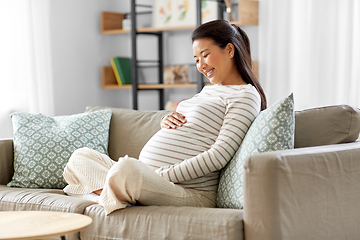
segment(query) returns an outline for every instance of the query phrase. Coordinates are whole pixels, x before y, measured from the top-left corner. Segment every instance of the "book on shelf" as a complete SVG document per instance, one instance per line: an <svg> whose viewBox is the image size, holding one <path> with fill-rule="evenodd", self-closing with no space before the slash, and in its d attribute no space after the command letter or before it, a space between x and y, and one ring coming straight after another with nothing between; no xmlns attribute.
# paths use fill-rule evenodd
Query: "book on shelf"
<svg viewBox="0 0 360 240"><path fill-rule="evenodd" d="M110 59L111 63L114 73L115 77L117 81L118 85L131 84L131 62L130 58L122 57L114 57Z"/></svg>

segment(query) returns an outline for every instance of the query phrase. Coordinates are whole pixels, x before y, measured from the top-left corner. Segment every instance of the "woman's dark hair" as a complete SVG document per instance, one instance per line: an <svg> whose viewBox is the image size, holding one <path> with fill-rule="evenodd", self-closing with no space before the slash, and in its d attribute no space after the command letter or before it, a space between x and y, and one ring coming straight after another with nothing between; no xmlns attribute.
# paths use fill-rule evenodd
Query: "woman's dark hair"
<svg viewBox="0 0 360 240"><path fill-rule="evenodd" d="M256 77L252 71L252 63L250 46L250 42L248 37L246 33L239 27L224 20L215 20L207 23L203 24L193 31L192 36L192 42L198 39L205 38L211 39L217 45L221 48L224 49L227 45L229 43L233 44L235 48L234 56L236 65L239 72L245 82L252 85L256 88L260 95L261 99L261 110L267 109L267 102L265 94L261 86Z"/></svg>

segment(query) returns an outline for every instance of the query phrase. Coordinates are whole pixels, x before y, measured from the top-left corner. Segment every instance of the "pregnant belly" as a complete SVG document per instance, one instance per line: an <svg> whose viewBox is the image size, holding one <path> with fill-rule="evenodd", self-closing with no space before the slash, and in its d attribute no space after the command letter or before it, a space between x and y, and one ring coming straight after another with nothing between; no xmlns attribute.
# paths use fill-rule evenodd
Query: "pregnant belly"
<svg viewBox="0 0 360 240"><path fill-rule="evenodd" d="M153 136L146 144L140 153L139 160L146 164L155 170L160 167L170 166L181 162L186 159L193 157L209 149L215 141L214 134L210 133L203 132L189 131L186 126L176 129L162 129Z"/></svg>

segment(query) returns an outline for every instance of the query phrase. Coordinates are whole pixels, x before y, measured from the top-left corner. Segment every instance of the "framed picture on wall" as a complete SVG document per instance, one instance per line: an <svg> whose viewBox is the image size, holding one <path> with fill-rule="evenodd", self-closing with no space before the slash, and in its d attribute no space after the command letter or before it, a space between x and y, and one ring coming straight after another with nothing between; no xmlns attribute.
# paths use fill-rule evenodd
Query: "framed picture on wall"
<svg viewBox="0 0 360 240"><path fill-rule="evenodd" d="M218 3L215 1L208 1L202 0L201 9L202 7L202 23L205 23L214 20L218 19Z"/></svg>
<svg viewBox="0 0 360 240"><path fill-rule="evenodd" d="M192 0L155 0L153 12L153 27L168 27L185 26L196 25L196 1ZM218 2L212 2L202 1L202 23L209 21L214 20L218 18Z"/></svg>
<svg viewBox="0 0 360 240"><path fill-rule="evenodd" d="M173 8L172 0L155 0L153 11L153 27L158 27L171 26L173 15L172 7Z"/></svg>

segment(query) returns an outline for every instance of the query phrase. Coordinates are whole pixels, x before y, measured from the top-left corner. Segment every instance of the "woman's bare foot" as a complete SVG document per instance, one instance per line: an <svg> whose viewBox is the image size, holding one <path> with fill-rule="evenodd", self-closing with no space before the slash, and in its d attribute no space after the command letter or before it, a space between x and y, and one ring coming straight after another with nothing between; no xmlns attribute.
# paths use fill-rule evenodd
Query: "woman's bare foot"
<svg viewBox="0 0 360 240"><path fill-rule="evenodd" d="M103 189L100 189L92 192L100 196L102 192Z"/></svg>

